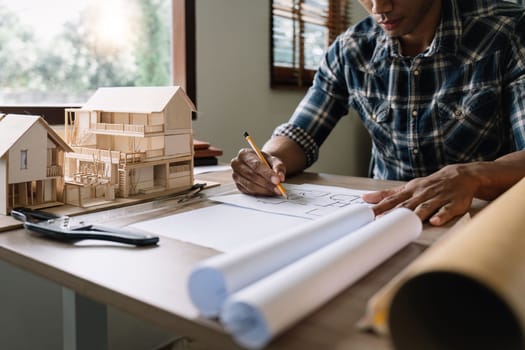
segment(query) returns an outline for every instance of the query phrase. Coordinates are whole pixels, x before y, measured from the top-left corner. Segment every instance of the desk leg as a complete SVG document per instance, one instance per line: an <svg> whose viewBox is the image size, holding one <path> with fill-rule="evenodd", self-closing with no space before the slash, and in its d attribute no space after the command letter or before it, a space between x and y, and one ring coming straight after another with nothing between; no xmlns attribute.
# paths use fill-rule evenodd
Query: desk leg
<svg viewBox="0 0 525 350"><path fill-rule="evenodd" d="M90 349L107 350L108 348L107 313L106 306L84 297L67 288L63 287L62 290L63 326L63 350L86 350Z"/></svg>

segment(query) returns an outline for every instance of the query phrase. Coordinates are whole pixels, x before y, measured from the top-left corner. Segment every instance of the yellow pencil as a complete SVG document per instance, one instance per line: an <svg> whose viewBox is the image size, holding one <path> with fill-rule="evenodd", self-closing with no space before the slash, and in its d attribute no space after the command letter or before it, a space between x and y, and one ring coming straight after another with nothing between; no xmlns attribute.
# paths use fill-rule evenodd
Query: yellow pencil
<svg viewBox="0 0 525 350"><path fill-rule="evenodd" d="M267 166L271 169L271 168L266 159L259 148L255 143L251 136L247 133L249 132L244 132L244 136L246 140L249 144L253 150L262 161ZM288 198L286 191L284 188L281 183L280 183L276 185L279 190L284 198Z"/></svg>

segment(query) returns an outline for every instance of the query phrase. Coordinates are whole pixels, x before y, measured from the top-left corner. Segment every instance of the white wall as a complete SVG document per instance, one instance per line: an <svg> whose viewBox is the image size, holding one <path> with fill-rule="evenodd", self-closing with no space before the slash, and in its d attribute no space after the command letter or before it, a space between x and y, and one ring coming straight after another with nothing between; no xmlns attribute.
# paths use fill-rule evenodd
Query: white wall
<svg viewBox="0 0 525 350"><path fill-rule="evenodd" d="M197 119L193 125L196 138L203 139L224 150L221 161L228 162L236 154L239 149L246 146L242 133L248 130L260 146L269 138L275 126L287 120L304 94L304 91L291 91L270 89L270 0L247 1L243 0L198 0L196 4L197 107L199 112ZM310 170L316 171L352 175L366 175L369 157L369 140L355 114L343 119L322 148L320 159ZM354 20L362 18L366 13L357 3L352 6Z"/></svg>

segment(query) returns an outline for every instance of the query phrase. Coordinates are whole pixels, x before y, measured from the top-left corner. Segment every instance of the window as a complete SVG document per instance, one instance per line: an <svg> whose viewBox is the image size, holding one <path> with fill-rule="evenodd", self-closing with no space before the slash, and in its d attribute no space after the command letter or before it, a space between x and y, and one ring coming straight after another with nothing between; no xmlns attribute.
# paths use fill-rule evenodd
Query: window
<svg viewBox="0 0 525 350"><path fill-rule="evenodd" d="M311 85L313 76L326 49L336 36L345 30L349 23L349 0L272 0L271 71L271 87L286 86L296 86L301 87Z"/></svg>
<svg viewBox="0 0 525 350"><path fill-rule="evenodd" d="M49 122L56 124L64 122L64 107L74 107L83 104L96 88L103 86L121 86L182 85L195 103L194 68L194 0L52 0L48 1L28 0L5 0L0 3L0 19L3 24L0 28L0 58L2 65L0 72L0 112L44 115Z"/></svg>
<svg viewBox="0 0 525 350"><path fill-rule="evenodd" d="M70 103L77 104L83 102L100 86L166 85L171 83L171 18L171 0L146 1L142 0L127 1L123 0L57 0L49 1L27 0L4 0L0 8L0 19L2 24L0 56L4 66L0 73L0 100L6 104L45 103Z"/></svg>
<svg viewBox="0 0 525 350"><path fill-rule="evenodd" d="M20 169L23 170L28 169L28 160L27 156L28 151L26 150L21 150L20 159Z"/></svg>

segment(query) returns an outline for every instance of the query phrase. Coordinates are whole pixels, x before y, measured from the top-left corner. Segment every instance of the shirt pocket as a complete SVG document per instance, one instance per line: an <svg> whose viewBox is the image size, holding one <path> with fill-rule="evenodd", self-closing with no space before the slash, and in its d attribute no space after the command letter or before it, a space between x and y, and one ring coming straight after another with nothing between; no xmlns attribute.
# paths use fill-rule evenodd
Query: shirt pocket
<svg viewBox="0 0 525 350"><path fill-rule="evenodd" d="M357 111L365 127L368 131L371 137L377 153L381 158L393 158L396 154L395 141L393 139L397 133L394 129L392 114L389 101L387 101L376 98L366 98L358 95L355 100L355 105L353 106Z"/></svg>
<svg viewBox="0 0 525 350"><path fill-rule="evenodd" d="M457 163L484 160L493 160L501 154L505 144L500 110L501 106L499 90L494 87L472 90L462 96L449 96L439 99L437 104L441 141L446 163Z"/></svg>

